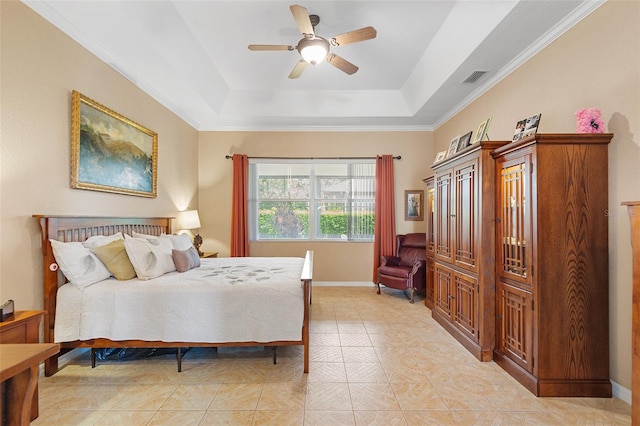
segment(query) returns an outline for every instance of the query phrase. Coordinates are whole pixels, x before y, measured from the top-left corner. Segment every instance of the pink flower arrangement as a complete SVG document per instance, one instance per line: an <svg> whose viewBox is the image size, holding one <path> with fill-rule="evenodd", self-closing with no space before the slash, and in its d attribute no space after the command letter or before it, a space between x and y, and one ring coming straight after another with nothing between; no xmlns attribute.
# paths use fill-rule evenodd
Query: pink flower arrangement
<svg viewBox="0 0 640 426"><path fill-rule="evenodd" d="M601 118L601 111L597 108L583 108L576 111L575 116L577 121L576 126L576 131L579 133L604 133L605 129L604 124Z"/></svg>

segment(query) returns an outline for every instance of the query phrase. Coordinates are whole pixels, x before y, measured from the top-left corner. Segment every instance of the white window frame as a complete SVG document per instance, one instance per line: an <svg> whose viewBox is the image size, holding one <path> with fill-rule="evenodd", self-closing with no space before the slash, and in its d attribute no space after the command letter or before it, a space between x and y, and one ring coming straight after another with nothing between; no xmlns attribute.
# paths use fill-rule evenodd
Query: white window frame
<svg viewBox="0 0 640 426"><path fill-rule="evenodd" d="M248 206L249 211L248 216L249 237L250 241L275 242L295 241L334 242L372 242L374 237L372 233L369 238L352 239L348 236L345 238L319 238L316 233L317 214L318 204L322 199L317 198L317 194L316 187L318 178L315 174L315 165L320 164L373 164L375 169L375 159L274 159L260 158L258 159L249 159ZM258 198L258 184L259 176L256 172L256 166L260 164L290 164L310 165L309 209L308 238L280 238L258 239L258 214L257 207L260 201ZM349 203L353 201L351 192L346 202ZM371 202L375 203L375 190ZM372 179L374 179L373 184L375 188L375 170Z"/></svg>

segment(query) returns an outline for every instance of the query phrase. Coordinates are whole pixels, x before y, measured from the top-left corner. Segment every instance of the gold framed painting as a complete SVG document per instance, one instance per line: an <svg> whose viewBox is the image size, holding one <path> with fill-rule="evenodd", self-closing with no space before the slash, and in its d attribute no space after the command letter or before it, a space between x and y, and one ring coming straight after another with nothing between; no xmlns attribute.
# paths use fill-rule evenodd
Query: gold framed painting
<svg viewBox="0 0 640 426"><path fill-rule="evenodd" d="M410 221L420 221L424 220L424 190L405 190L405 197L404 201L405 209L405 220Z"/></svg>
<svg viewBox="0 0 640 426"><path fill-rule="evenodd" d="M74 90L72 94L71 153L71 187L75 188L147 197L157 197L157 133L150 130Z"/></svg>

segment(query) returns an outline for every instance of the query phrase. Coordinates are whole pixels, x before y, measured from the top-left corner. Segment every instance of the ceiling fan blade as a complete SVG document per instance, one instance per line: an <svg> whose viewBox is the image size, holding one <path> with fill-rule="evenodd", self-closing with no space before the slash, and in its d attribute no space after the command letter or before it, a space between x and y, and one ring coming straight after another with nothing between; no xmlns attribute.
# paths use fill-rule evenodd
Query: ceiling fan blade
<svg viewBox="0 0 640 426"><path fill-rule="evenodd" d="M288 77L290 79L295 79L299 77L302 73L308 64L305 60L300 60L294 67Z"/></svg>
<svg viewBox="0 0 640 426"><path fill-rule="evenodd" d="M291 5L290 8L292 14L300 31L305 37L309 38L315 36L314 29L310 19L308 11L305 7L297 5Z"/></svg>
<svg viewBox="0 0 640 426"><path fill-rule="evenodd" d="M337 55L330 53L326 56L325 61L331 64L342 71L350 75L351 75L358 71L359 68L353 64L349 62Z"/></svg>
<svg viewBox="0 0 640 426"><path fill-rule="evenodd" d="M377 36L377 32L375 28L369 26L333 37L330 40L331 45L336 46L340 46L348 44L367 40L375 38Z"/></svg>
<svg viewBox="0 0 640 426"><path fill-rule="evenodd" d="M286 45L266 45L250 44L252 45L248 45L248 49L254 51L267 51L286 50L291 51L295 49L295 47L294 46Z"/></svg>

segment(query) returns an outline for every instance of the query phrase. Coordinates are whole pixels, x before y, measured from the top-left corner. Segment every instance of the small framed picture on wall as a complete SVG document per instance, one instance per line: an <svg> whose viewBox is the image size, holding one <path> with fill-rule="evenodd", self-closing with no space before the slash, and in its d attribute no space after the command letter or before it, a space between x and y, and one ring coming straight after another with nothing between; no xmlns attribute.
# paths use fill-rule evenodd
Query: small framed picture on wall
<svg viewBox="0 0 640 426"><path fill-rule="evenodd" d="M424 220L424 190L405 190L405 198L404 202L405 206L405 220L410 221L420 221Z"/></svg>

